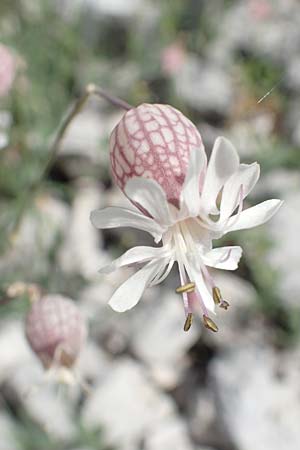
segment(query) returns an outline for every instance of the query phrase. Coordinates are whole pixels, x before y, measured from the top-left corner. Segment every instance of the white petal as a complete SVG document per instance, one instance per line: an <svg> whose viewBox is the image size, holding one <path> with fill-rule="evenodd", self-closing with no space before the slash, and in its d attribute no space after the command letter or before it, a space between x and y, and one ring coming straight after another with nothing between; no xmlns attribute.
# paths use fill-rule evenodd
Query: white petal
<svg viewBox="0 0 300 450"><path fill-rule="evenodd" d="M170 259L167 266L166 267L162 267L161 271L157 274L151 283L150 286L153 286L159 284L167 278L173 267L175 261L174 259Z"/></svg>
<svg viewBox="0 0 300 450"><path fill-rule="evenodd" d="M166 226L170 225L171 221L169 208L167 200L166 195L161 186L155 181L151 179L147 179L142 177L135 177L128 181L125 187L125 192L128 197L134 202L139 204L144 209L159 223Z"/></svg>
<svg viewBox="0 0 300 450"><path fill-rule="evenodd" d="M202 252L205 251L210 250L212 247L212 235L213 237L211 230L209 230L205 228L199 223L195 220L189 220L186 224L186 225L193 240L196 248Z"/></svg>
<svg viewBox="0 0 300 450"><path fill-rule="evenodd" d="M163 264L161 260L160 262L151 262L137 272L124 282L115 292L109 302L109 304L115 311L119 312L123 312L132 308L138 303L143 293L153 278L161 269Z"/></svg>
<svg viewBox="0 0 300 450"><path fill-rule="evenodd" d="M96 228L105 229L117 227L130 227L139 229L147 232L154 236L156 243L161 239L162 234L165 230L157 223L152 219L145 216L140 213L124 208L113 207L109 207L102 210L98 210L92 211L90 218L91 222Z"/></svg>
<svg viewBox="0 0 300 450"><path fill-rule="evenodd" d="M200 149L196 149L190 153L188 170L185 179L182 189L181 194L180 209L184 209L190 217L194 217L198 215L200 210L200 194L199 190L200 180L201 175L206 169L207 159L203 145Z"/></svg>
<svg viewBox="0 0 300 450"><path fill-rule="evenodd" d="M225 232L250 228L260 225L264 223L270 219L279 209L283 202L277 199L271 199L273 200L268 200L246 210L242 211L238 218L237 215L231 217L228 222Z"/></svg>
<svg viewBox="0 0 300 450"><path fill-rule="evenodd" d="M169 252L163 247L159 247L139 246L128 250L128 251L118 258L111 262L111 263L100 268L99 273L110 273L121 267L129 265L135 263L142 263L153 259L165 257Z"/></svg>
<svg viewBox="0 0 300 450"><path fill-rule="evenodd" d="M191 281L195 282L197 288L201 296L206 308L213 313L215 312L215 304L212 295L208 290L203 277L201 270L198 270L193 263L188 264L190 265L185 265L186 268L190 279Z"/></svg>
<svg viewBox="0 0 300 450"><path fill-rule="evenodd" d="M222 137L218 137L215 142L209 162L205 179L201 198L203 210L207 213L217 214L218 210L216 206L216 201L218 194L222 187L232 174L238 170L239 164L239 157L236 150L228 140Z"/></svg>
<svg viewBox="0 0 300 450"><path fill-rule="evenodd" d="M231 176L225 184L223 189L221 202L220 209L220 220L221 222L227 219L233 212L236 208L239 202L239 196L241 187L242 185L242 190L243 198L245 198L254 187L259 177L260 172L260 168L257 162L249 165L243 164L240 165L238 171Z"/></svg>
<svg viewBox="0 0 300 450"><path fill-rule="evenodd" d="M238 263L241 257L242 253L242 248L238 246L231 246L227 247L223 247L214 249L202 256L202 260L206 266L214 267L218 269L229 270L236 270L238 266Z"/></svg>

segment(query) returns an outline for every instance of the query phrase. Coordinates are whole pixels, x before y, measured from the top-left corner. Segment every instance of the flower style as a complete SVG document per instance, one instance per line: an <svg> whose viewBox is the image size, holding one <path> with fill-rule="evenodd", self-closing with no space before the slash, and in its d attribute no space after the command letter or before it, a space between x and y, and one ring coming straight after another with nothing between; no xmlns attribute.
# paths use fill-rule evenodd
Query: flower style
<svg viewBox="0 0 300 450"><path fill-rule="evenodd" d="M267 221L280 207L282 201L274 199L266 201L243 211L243 201L255 185L259 177L259 167L257 163L241 165L236 150L228 140L222 137L217 138L208 164L206 154L199 134L192 124L178 111L166 105L143 105L128 112L113 132L111 139L112 162L119 150L118 163L127 155L127 164L134 163L136 168L122 172L128 179L121 178L121 173L113 162L113 173L120 187L135 206L135 210L113 207L91 212L91 220L94 226L101 229L125 226L144 230L152 235L156 244L162 243L157 247L140 246L132 248L108 265L102 268L100 272L109 273L123 266L144 265L116 290L109 302L110 306L117 311L122 312L132 308L137 304L146 288L162 282L168 275L176 261L179 271L180 285L175 291L182 294L185 316L184 331L191 327L193 312L200 310L205 327L215 332L219 329L210 317L209 313L214 313L216 304L225 309L230 305L223 298L207 268L211 267L226 270L236 270L243 250L238 246L212 248L212 241L231 231L254 227ZM159 148L169 148L172 143L176 145L171 157L177 155L179 169L174 165L165 178L160 177L159 153ZM130 152L134 152L134 146L136 155L142 160L144 153L147 159L139 165L145 169L142 176L137 176L137 161L129 158ZM167 132L163 131L164 123L154 111L160 111L169 131L169 143L161 137L167 137ZM134 145L134 137L140 132L140 146ZM132 118L135 115L140 127L133 128ZM163 171L167 172L167 160L160 160L164 164ZM153 171L149 170L149 164L156 166ZM179 140L180 135L185 136L185 140ZM156 130L154 135L148 128Z"/></svg>

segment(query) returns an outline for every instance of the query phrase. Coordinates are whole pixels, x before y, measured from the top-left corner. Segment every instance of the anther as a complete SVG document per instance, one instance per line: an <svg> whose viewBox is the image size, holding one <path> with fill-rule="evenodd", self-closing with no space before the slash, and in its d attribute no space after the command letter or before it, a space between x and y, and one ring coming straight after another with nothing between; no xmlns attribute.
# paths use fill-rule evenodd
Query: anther
<svg viewBox="0 0 300 450"><path fill-rule="evenodd" d="M176 288L176 293L189 293L194 292L195 288L195 283L193 282L191 282L184 285L180 286Z"/></svg>
<svg viewBox="0 0 300 450"><path fill-rule="evenodd" d="M219 288L215 286L212 290L214 303L217 305L219 305L220 304L222 300L222 296Z"/></svg>
<svg viewBox="0 0 300 450"><path fill-rule="evenodd" d="M188 313L188 314L185 321L184 326L184 331L187 332L190 328L192 324L193 319L193 315L192 313Z"/></svg>
<svg viewBox="0 0 300 450"><path fill-rule="evenodd" d="M227 310L230 305L226 300L223 300L220 289L219 288L215 286L212 290L214 303L224 310Z"/></svg>
<svg viewBox="0 0 300 450"><path fill-rule="evenodd" d="M218 327L214 322L212 319L205 315L203 315L203 318L204 326L208 329L214 332L216 332L218 331Z"/></svg>
<svg viewBox="0 0 300 450"><path fill-rule="evenodd" d="M228 309L230 305L226 300L222 300L220 304L219 303L219 307L225 310L229 310Z"/></svg>

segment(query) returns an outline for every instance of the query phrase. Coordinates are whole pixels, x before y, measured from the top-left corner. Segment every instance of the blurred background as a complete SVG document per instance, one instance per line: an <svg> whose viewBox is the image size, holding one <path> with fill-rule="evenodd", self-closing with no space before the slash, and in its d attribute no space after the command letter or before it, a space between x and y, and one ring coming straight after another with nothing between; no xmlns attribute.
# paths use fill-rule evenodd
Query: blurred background
<svg viewBox="0 0 300 450"><path fill-rule="evenodd" d="M295 0L64 0L1 0L0 9L0 395L0 450L298 450L300 446L300 315L299 311L300 150L300 3ZM90 210L108 205L126 205L125 197L111 182L108 149L109 134L124 112L102 100L92 98L73 122L51 167L37 188L33 191L49 157L49 145L64 114L90 81L135 106L145 102L168 103L179 109L197 125L209 153L216 136L223 135L231 139L245 163L257 161L261 164L261 179L247 201L247 206L268 198L280 198L285 202L280 212L267 224L256 229L226 236L222 243L242 245L244 253L238 272L214 274L225 298L231 303L229 312L220 311L216 319L220 332L212 334L195 321L189 333L184 333L181 299L173 293L178 281L170 276L163 285L149 289L136 309L123 314L114 313L107 305L110 296L127 274L121 271L107 277L96 273L100 265L118 255L134 244L149 243L148 237L133 230L115 230L99 233L89 222ZM90 388L88 394L78 385L61 392L44 382L45 373L39 360L30 349L24 335L24 320L28 307L28 292L13 288L17 282L35 283L44 293L62 294L74 300L89 324L89 337L80 355L77 371ZM271 94L258 102L272 88Z"/></svg>

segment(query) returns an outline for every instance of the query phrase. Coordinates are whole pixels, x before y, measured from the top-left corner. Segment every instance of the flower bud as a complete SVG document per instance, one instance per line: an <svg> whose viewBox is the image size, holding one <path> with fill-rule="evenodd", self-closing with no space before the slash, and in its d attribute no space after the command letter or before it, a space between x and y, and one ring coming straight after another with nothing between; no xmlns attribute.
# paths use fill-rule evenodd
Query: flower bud
<svg viewBox="0 0 300 450"><path fill-rule="evenodd" d="M39 358L46 369L53 367L64 367L69 368L73 366L78 357L87 335L86 324L81 314L74 301L60 295L48 295L32 303L31 308L26 318L26 326L25 330L27 339L32 349Z"/></svg>
<svg viewBox="0 0 300 450"><path fill-rule="evenodd" d="M112 171L115 182L123 191L127 181L133 177L143 177L152 179L159 183L167 195L167 200L178 207L181 188L186 175L190 152L200 148L202 144L201 136L192 122L176 109L168 105L156 104L143 104L126 112L111 134L110 141L110 152Z"/></svg>

